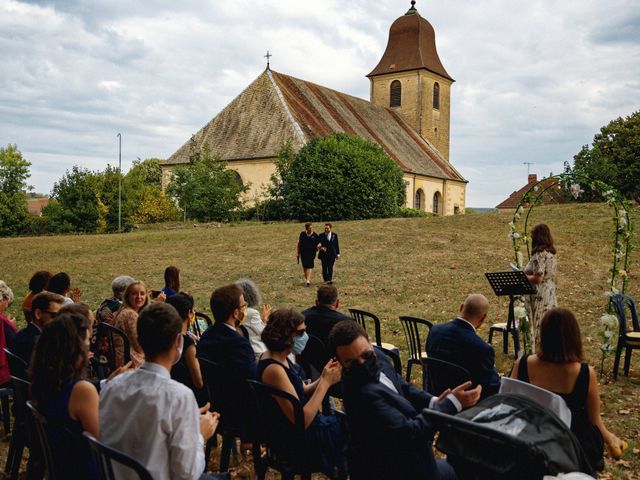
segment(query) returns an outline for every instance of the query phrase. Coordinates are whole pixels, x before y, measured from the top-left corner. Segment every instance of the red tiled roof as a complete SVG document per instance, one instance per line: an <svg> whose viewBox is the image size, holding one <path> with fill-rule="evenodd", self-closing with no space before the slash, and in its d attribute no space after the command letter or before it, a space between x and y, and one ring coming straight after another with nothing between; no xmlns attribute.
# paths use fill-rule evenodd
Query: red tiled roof
<svg viewBox="0 0 640 480"><path fill-rule="evenodd" d="M518 205L524 196L538 181L536 175L529 175L528 183L525 186L518 190L513 192L510 196L498 205L495 207L498 209L515 209ZM553 187L546 190L540 199L540 205L544 205L566 203L567 199L564 193L559 187L557 188ZM553 179L548 179L538 184L538 191L532 191L531 194L532 199L535 199L539 192L544 190L558 180Z"/></svg>
<svg viewBox="0 0 640 480"><path fill-rule="evenodd" d="M40 210L49 203L49 198L32 198L28 199L27 206L29 214L39 216L42 214Z"/></svg>

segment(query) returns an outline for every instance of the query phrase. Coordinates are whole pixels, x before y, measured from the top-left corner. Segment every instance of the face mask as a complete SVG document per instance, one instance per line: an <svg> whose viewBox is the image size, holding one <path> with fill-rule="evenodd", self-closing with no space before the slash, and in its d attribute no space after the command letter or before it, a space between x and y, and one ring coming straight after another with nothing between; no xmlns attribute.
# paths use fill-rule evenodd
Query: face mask
<svg viewBox="0 0 640 480"><path fill-rule="evenodd" d="M178 335L180 339L179 345L177 348L179 354L177 358L174 362L173 365L177 364L180 360L182 357L184 345L184 338L181 333Z"/></svg>
<svg viewBox="0 0 640 480"><path fill-rule="evenodd" d="M309 338L308 334L304 331L303 334L293 338L293 342L292 351L295 355L300 355L304 350L306 345Z"/></svg>
<svg viewBox="0 0 640 480"><path fill-rule="evenodd" d="M348 368L343 369L343 375L348 381L352 381L360 383L367 383L379 380L379 367L377 363L377 359L374 353L365 359L363 363L356 363Z"/></svg>

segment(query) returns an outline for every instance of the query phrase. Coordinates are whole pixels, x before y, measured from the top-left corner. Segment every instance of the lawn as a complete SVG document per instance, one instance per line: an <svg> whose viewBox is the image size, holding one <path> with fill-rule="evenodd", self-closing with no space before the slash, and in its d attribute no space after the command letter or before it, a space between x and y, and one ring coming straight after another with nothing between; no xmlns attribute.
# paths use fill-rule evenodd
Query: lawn
<svg viewBox="0 0 640 480"><path fill-rule="evenodd" d="M163 270L172 263L182 270L182 288L192 292L200 310L207 311L209 295L214 288L242 277L252 278L261 288L264 302L277 306L291 306L302 309L313 304L316 289L304 287L301 267L296 264L295 245L303 225L295 223L242 223L227 225L164 225L121 235L98 235L0 239L3 263L0 277L12 287L17 299L23 299L30 275L37 270L66 271L83 291L83 300L94 307L109 294L111 278L120 274L127 274L145 281L150 288L158 289L163 286ZM342 254L336 265L335 280L340 293L341 311L351 307L372 311L382 317L383 340L396 344L404 351L404 339L397 317L401 315L416 315L439 323L452 319L467 292L484 293L491 301L488 324L506 320L507 300L494 296L484 276L484 272L506 270L513 254L507 232L510 212L459 216L341 222L334 224L334 230L339 234ZM533 210L531 223L544 222L550 226L556 241L559 266L557 283L559 304L574 311L579 319L589 362L599 368L601 358L599 318L605 304L613 227L610 208L603 204L540 207ZM605 360L605 376L601 378L604 420L611 430L629 441L630 446L620 462L607 461L606 478L637 478L640 470L640 408L637 404L640 379L639 357L635 353L629 379L622 376L615 382L610 381L612 358ZM637 250L632 257L629 294L640 298L638 283L640 264ZM498 368L504 373L510 370L513 361L496 348ZM321 280L319 263L314 273L314 284ZM635 208L631 216L636 224L640 213ZM486 324L479 332L485 339L489 328ZM11 310L17 317L19 305L17 301Z"/></svg>

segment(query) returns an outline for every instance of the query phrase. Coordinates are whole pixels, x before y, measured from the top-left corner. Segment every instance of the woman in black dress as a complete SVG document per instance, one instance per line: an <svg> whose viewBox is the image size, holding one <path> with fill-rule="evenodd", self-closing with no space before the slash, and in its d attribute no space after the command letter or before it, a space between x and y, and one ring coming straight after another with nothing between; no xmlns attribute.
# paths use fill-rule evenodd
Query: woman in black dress
<svg viewBox="0 0 640 480"><path fill-rule="evenodd" d="M317 246L319 242L319 235L313 231L312 224L310 221L305 224L305 231L301 232L297 246L297 257L299 264L301 260L303 268L306 284L306 286L309 286L314 265L314 261L317 251Z"/></svg>

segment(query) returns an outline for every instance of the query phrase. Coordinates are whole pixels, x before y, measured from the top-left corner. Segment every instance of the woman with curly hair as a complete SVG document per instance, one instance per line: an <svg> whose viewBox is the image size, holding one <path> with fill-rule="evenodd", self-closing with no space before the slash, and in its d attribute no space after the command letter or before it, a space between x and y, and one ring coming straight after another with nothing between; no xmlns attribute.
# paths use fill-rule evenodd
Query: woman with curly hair
<svg viewBox="0 0 640 480"><path fill-rule="evenodd" d="M337 360L331 359L325 366L319 379L309 384L303 383L304 373L298 365L290 362L287 356L292 353L298 355L302 353L308 339L303 315L292 309L278 309L271 314L261 336L267 348L258 364L257 371L258 379L291 395L298 399L303 407L304 421L309 449L307 454L313 468L323 472L332 478L346 478L346 468L343 452L345 439L337 416L318 414L329 388L341 380L341 367ZM272 450L296 448L291 444L294 415L291 403L277 397L270 407L271 411L269 415L277 424L281 440L270 446Z"/></svg>
<svg viewBox="0 0 640 480"><path fill-rule="evenodd" d="M135 281L126 288L123 299L123 304L116 314L114 320L113 325L123 331L126 335L130 344L130 352L133 368L138 368L143 362L145 358L143 350L138 341L137 330L137 322L138 316L141 310L148 305L149 299L145 284L141 281ZM124 346L119 337L115 337L116 365L118 367L124 365Z"/></svg>
<svg viewBox="0 0 640 480"><path fill-rule="evenodd" d="M72 313L64 313L45 325L35 348L29 373L32 384L32 398L38 409L48 420L48 433L59 478L95 478L95 466L92 466L88 446L82 436L82 432L87 431L97 438L99 433L99 422L98 411L99 397L95 386L84 378L88 360L89 333L91 329L90 323L85 316Z"/></svg>
<svg viewBox="0 0 640 480"><path fill-rule="evenodd" d="M524 270L530 283L534 285L535 293L525 297L528 317L530 322L531 332L531 343L536 349L539 343L539 333L541 320L547 310L557 306L555 278L557 266L556 251L549 227L545 224L538 224L531 230L532 255Z"/></svg>
<svg viewBox="0 0 640 480"><path fill-rule="evenodd" d="M261 338L261 335L272 309L270 305L264 305L259 312L261 300L260 292L256 284L251 279L240 279L235 282L242 290L244 299L247 305L246 315L243 324L248 332L250 343L258 362L263 352L266 351L266 347Z"/></svg>

